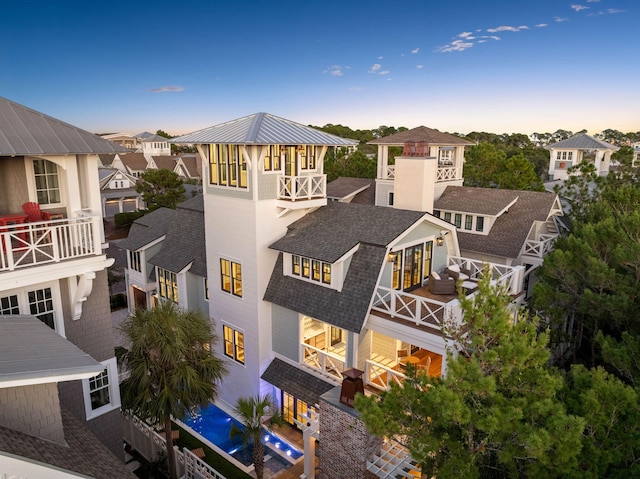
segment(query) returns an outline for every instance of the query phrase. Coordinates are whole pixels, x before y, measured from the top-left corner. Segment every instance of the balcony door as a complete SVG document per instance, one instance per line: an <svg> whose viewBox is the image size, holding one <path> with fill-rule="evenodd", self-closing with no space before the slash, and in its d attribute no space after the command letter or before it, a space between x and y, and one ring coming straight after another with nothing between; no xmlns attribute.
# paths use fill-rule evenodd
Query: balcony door
<svg viewBox="0 0 640 479"><path fill-rule="evenodd" d="M296 150L294 146L283 146L281 151L283 152L284 158L285 176L298 176L298 170Z"/></svg>
<svg viewBox="0 0 640 479"><path fill-rule="evenodd" d="M404 263L403 288L406 292L417 288L421 286L423 277L422 272L423 263L422 258L424 244L420 244L404 249Z"/></svg>

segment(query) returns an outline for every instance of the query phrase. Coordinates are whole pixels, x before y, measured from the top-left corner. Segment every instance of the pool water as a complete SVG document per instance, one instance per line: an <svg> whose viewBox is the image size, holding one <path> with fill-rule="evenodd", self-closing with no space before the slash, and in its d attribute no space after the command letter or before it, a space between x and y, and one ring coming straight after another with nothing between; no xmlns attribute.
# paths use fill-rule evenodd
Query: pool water
<svg viewBox="0 0 640 479"><path fill-rule="evenodd" d="M211 404L192 415L188 415L182 422L222 450L248 467L253 463L252 456L252 449L251 445L244 447L241 436L236 436L231 440L230 433L233 424L240 429L244 429L242 424L215 405ZM270 443L272 447L281 450L283 456L289 456L294 462L304 454L280 438L273 435L265 429L263 435L263 443ZM272 452L272 458L278 455Z"/></svg>

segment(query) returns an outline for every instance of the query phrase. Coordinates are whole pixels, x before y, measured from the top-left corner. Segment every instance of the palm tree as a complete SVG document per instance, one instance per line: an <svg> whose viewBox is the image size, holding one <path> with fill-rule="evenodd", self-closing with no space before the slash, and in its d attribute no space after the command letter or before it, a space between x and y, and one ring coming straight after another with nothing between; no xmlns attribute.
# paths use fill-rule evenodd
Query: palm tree
<svg viewBox="0 0 640 479"><path fill-rule="evenodd" d="M271 414L271 419L267 427L270 431L272 426L282 424L283 420L277 407L269 394L259 397L239 398L234 409L244 428L242 429L232 426L230 433L232 438L238 435L241 436L245 445L249 444L253 445L252 455L257 479L262 479L264 471L264 446L262 439L265 417Z"/></svg>
<svg viewBox="0 0 640 479"><path fill-rule="evenodd" d="M183 311L168 300L149 310L138 309L120 326L131 346L124 356L124 364L130 375L121 383L123 411L135 415L155 425L164 426L170 479L176 479L176 468L171 429L171 417L182 419L195 408L209 404L218 395L218 384L226 372L223 361L211 353L211 346L217 339L213 331L211 321L200 312Z"/></svg>

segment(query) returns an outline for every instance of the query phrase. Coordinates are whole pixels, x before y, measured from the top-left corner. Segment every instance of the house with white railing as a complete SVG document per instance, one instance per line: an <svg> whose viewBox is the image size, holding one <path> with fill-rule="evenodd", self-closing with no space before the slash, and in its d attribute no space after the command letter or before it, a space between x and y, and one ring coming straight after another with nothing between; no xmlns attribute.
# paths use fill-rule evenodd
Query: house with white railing
<svg viewBox="0 0 640 479"><path fill-rule="evenodd" d="M561 141L547 145L545 148L550 151L550 156L548 172L550 180L566 180L569 176L568 169L572 167L585 163L589 163L593 164L597 173L601 176L606 176L609 172L611 164L611 155L620 148L619 147L585 134L580 134Z"/></svg>
<svg viewBox="0 0 640 479"><path fill-rule="evenodd" d="M14 321L19 333L35 339L4 361L3 373L19 364L24 380L16 382L0 373L0 427L24 433L15 417L16 401L29 408L27 415L46 419L54 404L62 411L62 429L65 435L56 439L59 443L70 442L66 434L74 428L65 418L94 434L110 451L122 460L123 456L119 388L110 311L106 269L113 261L106 258L98 169L98 154L116 154L124 149L83 130L0 97L0 321ZM40 334L42 322L53 333L91 358L93 369L82 371L80 375L55 374L73 362L51 350L51 335ZM50 385L46 392L29 390L41 373L36 362L31 362L30 355L52 352L49 367L54 371L43 381ZM0 357L19 337L3 332L0 338ZM58 454L69 455L65 447L60 447ZM36 318L37 322L17 319L26 317ZM49 477L31 472L31 477ZM25 450L25 457L35 459ZM12 450L12 454L21 455L20 451ZM81 448L74 453L82 454Z"/></svg>

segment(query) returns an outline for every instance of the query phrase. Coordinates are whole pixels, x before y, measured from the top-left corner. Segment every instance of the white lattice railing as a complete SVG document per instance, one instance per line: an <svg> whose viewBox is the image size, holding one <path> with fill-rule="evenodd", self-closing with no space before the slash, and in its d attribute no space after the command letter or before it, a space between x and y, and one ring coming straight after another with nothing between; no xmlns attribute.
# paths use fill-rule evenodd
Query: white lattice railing
<svg viewBox="0 0 640 479"><path fill-rule="evenodd" d="M460 316L459 309L459 302L455 300L447 303L403 291L381 286L379 286L374 293L374 298L372 310L410 321L415 323L429 326L436 329L442 329L445 321L455 321Z"/></svg>
<svg viewBox="0 0 640 479"><path fill-rule="evenodd" d="M344 358L334 353L328 352L306 344L301 344L301 356L305 364L310 367L334 378L342 380L342 373L345 367L345 362Z"/></svg>
<svg viewBox="0 0 640 479"><path fill-rule="evenodd" d="M524 250L524 254L536 257L541 258L552 250L554 244L557 237L557 233L553 235L541 235L539 240L527 240L525 244Z"/></svg>
<svg viewBox="0 0 640 479"><path fill-rule="evenodd" d="M365 372L364 376L366 384L379 390L386 391L390 389L392 383L396 383L399 384L403 382L406 376L402 373L372 360L365 360Z"/></svg>
<svg viewBox="0 0 640 479"><path fill-rule="evenodd" d="M101 254L101 246L99 232L99 216L85 216L78 218L54 220L6 226L0 226L0 271L10 271L20 268L29 267L66 260Z"/></svg>
<svg viewBox="0 0 640 479"><path fill-rule="evenodd" d="M385 179L394 179L395 177L395 165L388 165L386 168L385 175Z"/></svg>
<svg viewBox="0 0 640 479"><path fill-rule="evenodd" d="M458 176L458 167L438 167L437 170L436 181L447 181L460 179Z"/></svg>
<svg viewBox="0 0 640 479"><path fill-rule="evenodd" d="M326 196L326 175L306 175L304 176L280 176L279 181L278 198L294 201L302 199L321 198Z"/></svg>
<svg viewBox="0 0 640 479"><path fill-rule="evenodd" d="M471 271L471 279L476 280L480 279L485 273L491 278L491 284L495 286L501 286L510 294L517 294L521 292L523 287L524 272L525 268L522 266L510 266L466 258L458 257L449 257L449 265L457 264L461 267Z"/></svg>

